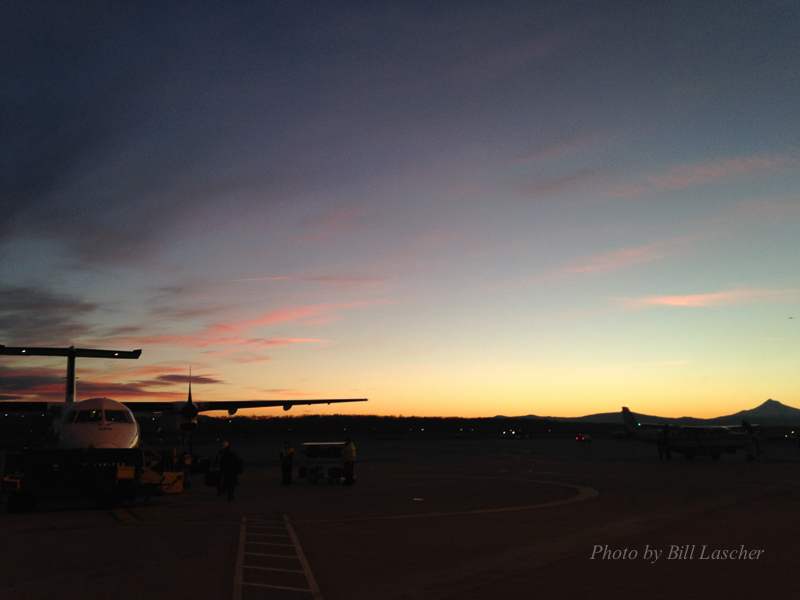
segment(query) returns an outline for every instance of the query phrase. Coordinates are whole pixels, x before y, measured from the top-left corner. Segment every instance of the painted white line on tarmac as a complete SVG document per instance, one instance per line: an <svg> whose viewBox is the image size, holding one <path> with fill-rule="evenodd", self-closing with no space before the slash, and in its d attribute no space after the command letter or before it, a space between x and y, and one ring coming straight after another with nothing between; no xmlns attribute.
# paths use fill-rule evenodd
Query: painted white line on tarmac
<svg viewBox="0 0 800 600"><path fill-rule="evenodd" d="M319 523L352 522L430 518L434 517L461 516L522 511L564 505L587 500L599 496L599 490L581 485L550 481L519 479L518 481L542 484L548 484L572 489L577 491L577 495L561 500L537 504L506 507L444 512L434 512L414 514L332 519L315 519L297 520L296 523Z"/></svg>
<svg viewBox="0 0 800 600"><path fill-rule="evenodd" d="M296 535L289 521L288 516L284 515L281 521L242 517L240 536L234 580L233 600L241 600L244 587L248 588L248 598L271 598L270 590L279 590L309 595L315 600L324 600ZM268 552L245 552L245 546L272 547L294 549L294 553L276 554ZM289 538L292 543L277 543L253 541L253 537ZM247 528L261 530L281 531L280 535L275 533L266 534L249 532ZM262 525L256 523L275 523L275 525ZM287 559L291 564L286 565Z"/></svg>
<svg viewBox="0 0 800 600"><path fill-rule="evenodd" d="M247 523L247 517L243 515L240 527L240 536L238 548L233 590L233 600L241 600L242 596L244 557Z"/></svg>
<svg viewBox="0 0 800 600"><path fill-rule="evenodd" d="M299 558L314 600L323 600L321 593L300 545L298 539L290 522L289 521L288 516L284 515L284 520L288 531L295 545L298 558Z"/></svg>

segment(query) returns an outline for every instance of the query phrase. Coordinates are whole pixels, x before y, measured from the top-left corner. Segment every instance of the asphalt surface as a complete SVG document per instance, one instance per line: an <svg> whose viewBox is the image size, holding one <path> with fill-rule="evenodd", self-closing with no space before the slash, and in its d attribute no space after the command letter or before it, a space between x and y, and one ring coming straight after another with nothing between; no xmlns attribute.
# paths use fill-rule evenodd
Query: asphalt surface
<svg viewBox="0 0 800 600"><path fill-rule="evenodd" d="M655 448L636 442L612 439L580 444L570 440L390 440L353 438L359 452L354 486L298 481L289 486L281 485L277 457L283 439L265 438L231 441L248 464L233 502L227 502L195 474L192 487L181 495L124 505L119 510L101 510L79 502L59 505L40 503L31 514L13 515L0 508L0 595L4 599L152 599L311 598L318 600L540 598L795 598L800 498L800 450L788 442L763 443L764 456L749 463L741 452L715 461L706 459L659 461Z"/></svg>

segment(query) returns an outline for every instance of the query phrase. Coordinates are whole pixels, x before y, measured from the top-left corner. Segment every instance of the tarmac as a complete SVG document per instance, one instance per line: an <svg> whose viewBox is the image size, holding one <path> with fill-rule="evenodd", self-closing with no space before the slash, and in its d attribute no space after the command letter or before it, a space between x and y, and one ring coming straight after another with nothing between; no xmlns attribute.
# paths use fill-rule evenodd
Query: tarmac
<svg viewBox="0 0 800 600"><path fill-rule="evenodd" d="M0 595L4 599L204 599L311 598L318 600L545 598L677 598L688 599L787 598L796 597L800 495L800 452L793 442L762 443L763 455L747 462L742 452L714 461L707 458L659 460L655 447L628 440L597 439L585 444L566 439L476 440L383 439L353 436L358 452L355 486L301 481L282 486L276 454L284 441L274 436L231 441L247 465L232 503L204 485L202 475L192 475L192 487L182 494L126 504L116 510L99 510L88 504L59 505L40 503L32 513L17 515L0 510Z"/></svg>

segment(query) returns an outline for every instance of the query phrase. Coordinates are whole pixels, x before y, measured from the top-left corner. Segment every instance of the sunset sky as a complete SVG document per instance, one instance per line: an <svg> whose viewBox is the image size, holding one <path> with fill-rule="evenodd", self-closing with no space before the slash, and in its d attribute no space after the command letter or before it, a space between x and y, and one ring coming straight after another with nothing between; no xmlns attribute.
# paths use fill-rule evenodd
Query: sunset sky
<svg viewBox="0 0 800 600"><path fill-rule="evenodd" d="M663 416L713 417L755 407L769 397L800 408L800 4L791 1L627 2L171 2L167 3L31 2L3 3L0 84L0 344L144 350L139 361L78 359L78 398L185 399L190 365L195 400L369 397L367 404L296 408L292 413L446 416L540 415L573 416L630 409ZM66 360L0 357L0 399L62 399Z"/></svg>

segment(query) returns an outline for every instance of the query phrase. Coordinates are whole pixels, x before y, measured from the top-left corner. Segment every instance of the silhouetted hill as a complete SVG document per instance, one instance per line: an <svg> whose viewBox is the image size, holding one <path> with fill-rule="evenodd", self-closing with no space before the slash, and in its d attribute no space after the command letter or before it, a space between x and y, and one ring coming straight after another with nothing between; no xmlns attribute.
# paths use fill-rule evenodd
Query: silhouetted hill
<svg viewBox="0 0 800 600"><path fill-rule="evenodd" d="M783 404L778 401L769 399L761 405L753 409L741 411L731 415L708 420L709 424L725 424L729 423L738 424L744 419L752 424L773 425L789 425L800 424L800 409L794 408Z"/></svg>
<svg viewBox="0 0 800 600"><path fill-rule="evenodd" d="M642 414L632 410L640 422L653 423L667 423L675 425L740 425L743 419L752 424L775 426L787 426L800 425L800 409L795 408L785 405L778 401L769 399L754 409L746 410L730 415L707 419L689 417L671 418ZM550 421L580 423L597 423L601 424L614 423L622 424L621 411L606 413L601 413L579 417L542 417L531 415L521 418L540 419L545 419Z"/></svg>

